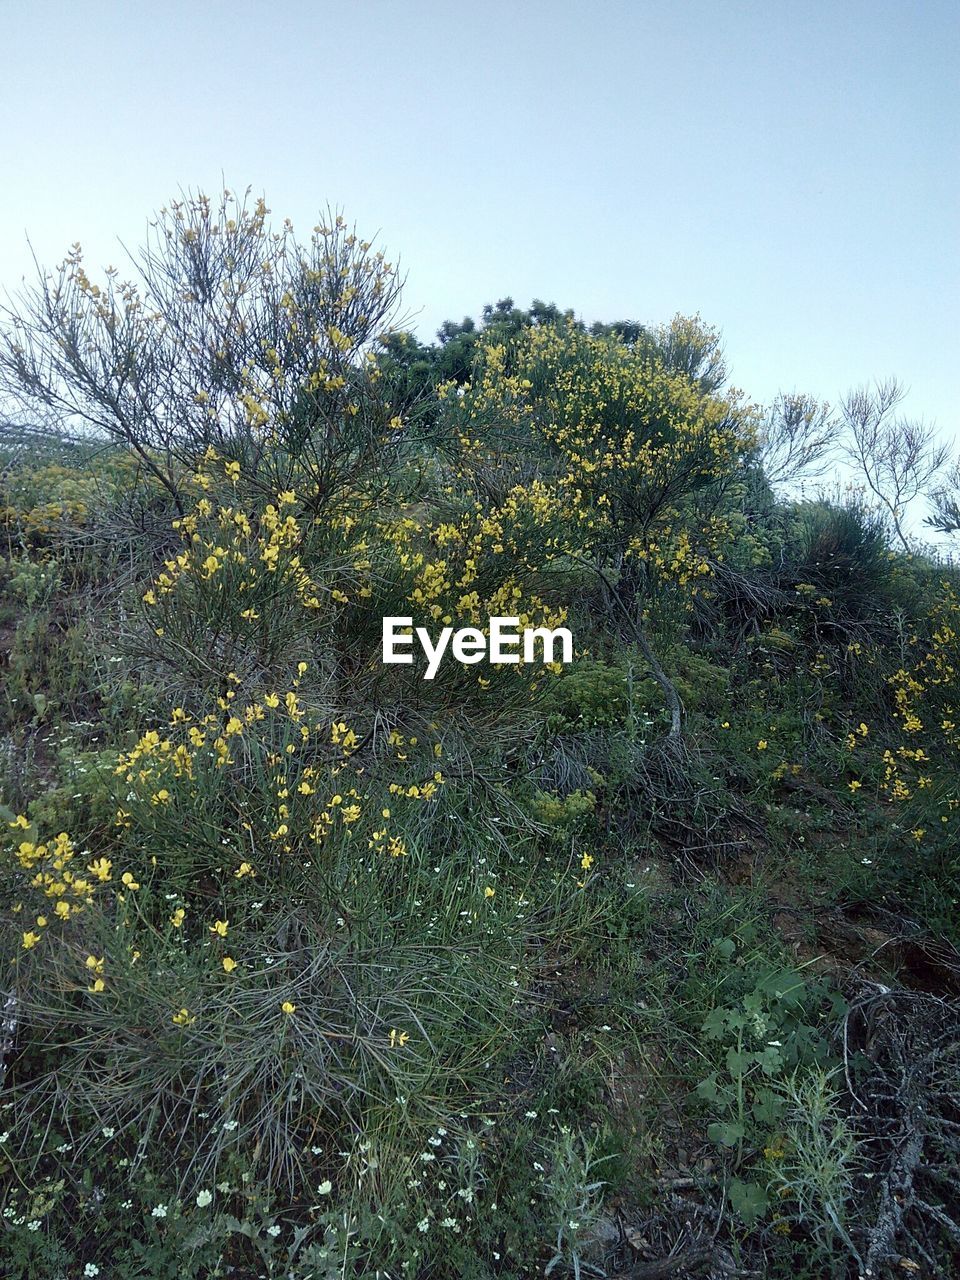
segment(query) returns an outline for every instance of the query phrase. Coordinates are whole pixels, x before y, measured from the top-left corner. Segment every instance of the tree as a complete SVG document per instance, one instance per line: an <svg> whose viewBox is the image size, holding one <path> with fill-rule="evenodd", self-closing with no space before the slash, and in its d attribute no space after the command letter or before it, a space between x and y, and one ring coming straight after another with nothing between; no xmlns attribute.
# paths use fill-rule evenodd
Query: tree
<svg viewBox="0 0 960 1280"><path fill-rule="evenodd" d="M896 379L888 379L873 388L861 387L847 395L841 406L845 436L842 449L863 476L867 489L888 518L894 534L905 552L911 552L911 545L904 526L905 513L911 502L928 493L942 475L950 459L950 447L939 442L934 428L921 422L897 417L895 411L905 398L906 390Z"/></svg>
<svg viewBox="0 0 960 1280"><path fill-rule="evenodd" d="M371 358L375 340L389 325L401 291L396 267L331 212L302 245L288 222L274 232L262 198L252 205L227 190L215 206L206 195L190 195L160 211L144 248L132 258L133 275L125 281L112 266L99 285L87 274L80 246L76 244L56 271L44 272L14 307L5 309L0 344L0 384L21 406L44 408L62 421L126 445L182 509L184 477L209 446L240 462L247 477L273 492L284 487L294 467L305 470L312 484L312 502L318 509L388 464L396 437Z"/></svg>
<svg viewBox="0 0 960 1280"><path fill-rule="evenodd" d="M768 408L760 425L758 436L758 450L759 460L768 483L773 486L788 483L801 477L813 478L824 474L833 450L837 425L828 404L819 402L812 397L801 393L781 393Z"/></svg>

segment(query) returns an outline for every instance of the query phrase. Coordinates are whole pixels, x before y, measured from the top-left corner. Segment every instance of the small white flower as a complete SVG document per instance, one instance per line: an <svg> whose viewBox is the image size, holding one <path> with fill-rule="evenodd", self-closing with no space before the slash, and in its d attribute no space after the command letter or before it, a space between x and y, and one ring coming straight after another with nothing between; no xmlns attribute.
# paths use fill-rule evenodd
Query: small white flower
<svg viewBox="0 0 960 1280"><path fill-rule="evenodd" d="M423 1218L417 1225L418 1229L421 1233L426 1233L429 1229L430 1223L428 1218Z"/></svg>
<svg viewBox="0 0 960 1280"><path fill-rule="evenodd" d="M277 1237L281 1232L281 1228L279 1224L275 1224L268 1228L266 1234L272 1237Z"/></svg>
<svg viewBox="0 0 960 1280"><path fill-rule="evenodd" d="M202 1189L198 1194L196 1198L196 1203L198 1207L202 1208L210 1205L213 1199L213 1193L208 1189Z"/></svg>
<svg viewBox="0 0 960 1280"><path fill-rule="evenodd" d="M167 1204L159 1204L152 1209L152 1216L159 1219L167 1218Z"/></svg>
<svg viewBox="0 0 960 1280"><path fill-rule="evenodd" d="M535 1119L538 1115L537 1111L533 1110L528 1110L530 1111L525 1112L525 1118L531 1119Z"/></svg>
<svg viewBox="0 0 960 1280"><path fill-rule="evenodd" d="M38 1231L41 1225L40 1220L31 1220L27 1225L27 1229L32 1232Z"/></svg>
<svg viewBox="0 0 960 1280"><path fill-rule="evenodd" d="M84 1276L90 1278L97 1277L100 1273L100 1269L95 1263L87 1263L84 1268Z"/></svg>
<svg viewBox="0 0 960 1280"><path fill-rule="evenodd" d="M105 1127L101 1130L103 1138L111 1139L115 1134L115 1129L112 1127Z"/></svg>
<svg viewBox="0 0 960 1280"><path fill-rule="evenodd" d="M239 1123L235 1120L224 1121L222 1128L227 1131L232 1131L236 1129L238 1124Z"/></svg>
<svg viewBox="0 0 960 1280"><path fill-rule="evenodd" d="M317 1187L317 1194L323 1196L330 1194L332 1188L332 1184L330 1180L325 1180Z"/></svg>

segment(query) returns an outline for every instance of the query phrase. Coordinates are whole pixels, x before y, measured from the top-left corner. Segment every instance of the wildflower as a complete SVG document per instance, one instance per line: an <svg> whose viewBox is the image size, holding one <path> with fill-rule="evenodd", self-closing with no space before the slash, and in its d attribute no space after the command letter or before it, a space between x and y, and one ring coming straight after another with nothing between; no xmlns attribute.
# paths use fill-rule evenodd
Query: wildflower
<svg viewBox="0 0 960 1280"><path fill-rule="evenodd" d="M83 1275L90 1280L100 1274L100 1269L96 1264L87 1262L85 1265Z"/></svg>
<svg viewBox="0 0 960 1280"><path fill-rule="evenodd" d="M185 912L183 908L177 908L170 917L170 923L175 928L180 928L185 917Z"/></svg>
<svg viewBox="0 0 960 1280"><path fill-rule="evenodd" d="M209 931L214 933L223 938L227 937L228 927L228 921L217 919L209 929Z"/></svg>
<svg viewBox="0 0 960 1280"><path fill-rule="evenodd" d="M24 949L31 949L41 940L41 936L31 931L22 933L22 945Z"/></svg>
<svg viewBox="0 0 960 1280"><path fill-rule="evenodd" d="M324 1180L317 1188L317 1194L322 1196L327 1195L332 1191L332 1184L330 1180Z"/></svg>
<svg viewBox="0 0 960 1280"><path fill-rule="evenodd" d="M274 1224L266 1229L266 1234L275 1238L281 1233L281 1228L279 1224Z"/></svg>
<svg viewBox="0 0 960 1280"><path fill-rule="evenodd" d="M187 1026L191 1025L196 1021L195 1017L191 1016L187 1008L183 1007L173 1016L172 1021L179 1026Z"/></svg>
<svg viewBox="0 0 960 1280"><path fill-rule="evenodd" d="M9 824L10 828L28 830L29 829L30 823L26 816L22 814L18 814Z"/></svg>
<svg viewBox="0 0 960 1280"><path fill-rule="evenodd" d="M766 750L768 746L767 739L760 739L757 744L757 750L762 751Z"/></svg>
<svg viewBox="0 0 960 1280"><path fill-rule="evenodd" d="M392 1048L405 1046L409 1040L409 1034L405 1032L401 1032L394 1028L390 1032L389 1039L390 1047Z"/></svg>
<svg viewBox="0 0 960 1280"><path fill-rule="evenodd" d="M861 788L862 785L860 781L856 780L852 780L848 785L849 789L854 793Z"/></svg>
<svg viewBox="0 0 960 1280"><path fill-rule="evenodd" d="M296 1005L292 1002L288 1001L284 1001L281 1006L282 1012L286 1015L292 1015L296 1010Z"/></svg>
<svg viewBox="0 0 960 1280"><path fill-rule="evenodd" d="M207 1189L203 1189L197 1194L196 1201L197 1206L201 1208L206 1207L213 1201L213 1195L211 1191Z"/></svg>
<svg viewBox="0 0 960 1280"><path fill-rule="evenodd" d="M484 895L485 899L490 899L494 898L496 891L493 887L487 886L484 891Z"/></svg>
<svg viewBox="0 0 960 1280"><path fill-rule="evenodd" d="M581 858L580 863L581 867L585 870L588 870L592 867L594 860L593 856L588 853L584 853Z"/></svg>
<svg viewBox="0 0 960 1280"><path fill-rule="evenodd" d="M125 887L131 890L136 890L140 888L140 884L135 879L130 871L123 873L121 880Z"/></svg>
<svg viewBox="0 0 960 1280"><path fill-rule="evenodd" d="M225 956L222 961L222 967L226 973L231 973L236 967L236 961L229 956Z"/></svg>
<svg viewBox="0 0 960 1280"><path fill-rule="evenodd" d="M162 1203L155 1206L152 1211L151 1216L160 1219L166 1218L168 1210L167 1205Z"/></svg>
<svg viewBox="0 0 960 1280"><path fill-rule="evenodd" d="M236 879L242 878L246 876L254 876L256 873L250 864L246 862L242 862L235 874Z"/></svg>

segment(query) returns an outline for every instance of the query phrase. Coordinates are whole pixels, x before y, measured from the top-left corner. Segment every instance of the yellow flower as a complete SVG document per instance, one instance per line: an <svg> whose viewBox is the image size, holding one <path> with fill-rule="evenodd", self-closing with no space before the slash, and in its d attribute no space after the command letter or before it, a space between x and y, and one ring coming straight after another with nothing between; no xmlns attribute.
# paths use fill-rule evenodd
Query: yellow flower
<svg viewBox="0 0 960 1280"><path fill-rule="evenodd" d="M857 780L852 780L848 785L851 792L855 792L860 789L862 785L861 782Z"/></svg>
<svg viewBox="0 0 960 1280"><path fill-rule="evenodd" d="M186 1026L191 1025L196 1021L195 1017L191 1016L187 1008L183 1007L172 1017L173 1023L179 1026Z"/></svg>
<svg viewBox="0 0 960 1280"><path fill-rule="evenodd" d="M485 899L492 899L495 895L496 891L492 886L487 886L484 891L484 895Z"/></svg>
<svg viewBox="0 0 960 1280"><path fill-rule="evenodd" d="M24 830L29 829L30 823L26 816L22 814L18 814L9 824L10 827L15 829L19 828Z"/></svg>
<svg viewBox="0 0 960 1280"><path fill-rule="evenodd" d="M592 867L594 860L593 856L585 852L581 857L580 864L584 870L588 870Z"/></svg>
<svg viewBox="0 0 960 1280"><path fill-rule="evenodd" d="M125 887L131 890L136 890L140 888L140 884L134 878L130 871L123 873L121 880Z"/></svg>
<svg viewBox="0 0 960 1280"><path fill-rule="evenodd" d="M236 961L229 956L225 956L222 961L222 965L225 972L228 973L232 972L236 967Z"/></svg>
<svg viewBox="0 0 960 1280"><path fill-rule="evenodd" d="M22 944L24 949L31 949L41 940L41 936L31 931L23 932L22 939L23 939Z"/></svg>
<svg viewBox="0 0 960 1280"><path fill-rule="evenodd" d="M284 1001L280 1008L285 1015L292 1015L296 1010L296 1005L289 1001Z"/></svg>
<svg viewBox="0 0 960 1280"><path fill-rule="evenodd" d="M768 745L767 740L762 739L758 741L757 748L758 751L762 751L767 749Z"/></svg>
<svg viewBox="0 0 960 1280"><path fill-rule="evenodd" d="M235 874L236 879L242 878L246 876L254 876L256 873L250 863L242 862Z"/></svg>
<svg viewBox="0 0 960 1280"><path fill-rule="evenodd" d="M218 935L219 937L224 938L227 936L228 928L228 920L217 920L210 927L210 931Z"/></svg>
<svg viewBox="0 0 960 1280"><path fill-rule="evenodd" d="M409 1034L405 1032L401 1032L394 1028L390 1032L389 1039L390 1047L392 1048L405 1046L409 1040Z"/></svg>
<svg viewBox="0 0 960 1280"><path fill-rule="evenodd" d="M183 908L177 908L170 917L170 923L175 928L180 928L185 917L185 912Z"/></svg>

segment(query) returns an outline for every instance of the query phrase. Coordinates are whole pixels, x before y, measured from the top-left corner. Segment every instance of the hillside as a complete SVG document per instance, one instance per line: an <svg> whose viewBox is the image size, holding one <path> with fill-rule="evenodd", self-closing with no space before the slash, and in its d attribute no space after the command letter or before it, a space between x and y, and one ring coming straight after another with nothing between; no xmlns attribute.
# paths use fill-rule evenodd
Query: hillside
<svg viewBox="0 0 960 1280"><path fill-rule="evenodd" d="M874 503L792 499L785 475L822 459L837 427L827 408L796 396L765 412L729 387L717 334L697 318L587 326L550 304L490 306L480 323L447 324L433 346L396 327L400 280L385 256L335 218L304 243L272 230L264 204L173 204L135 278L91 280L77 251L6 321L0 376L34 430L0 434L0 781L3 983L2 1274L12 1277L419 1277L952 1276L960 1256L958 1003L960 574L912 550ZM445 655L430 680L420 647L409 665L383 662L384 618L408 618L429 635L510 617L518 629L569 630L573 649L500 665Z"/></svg>

